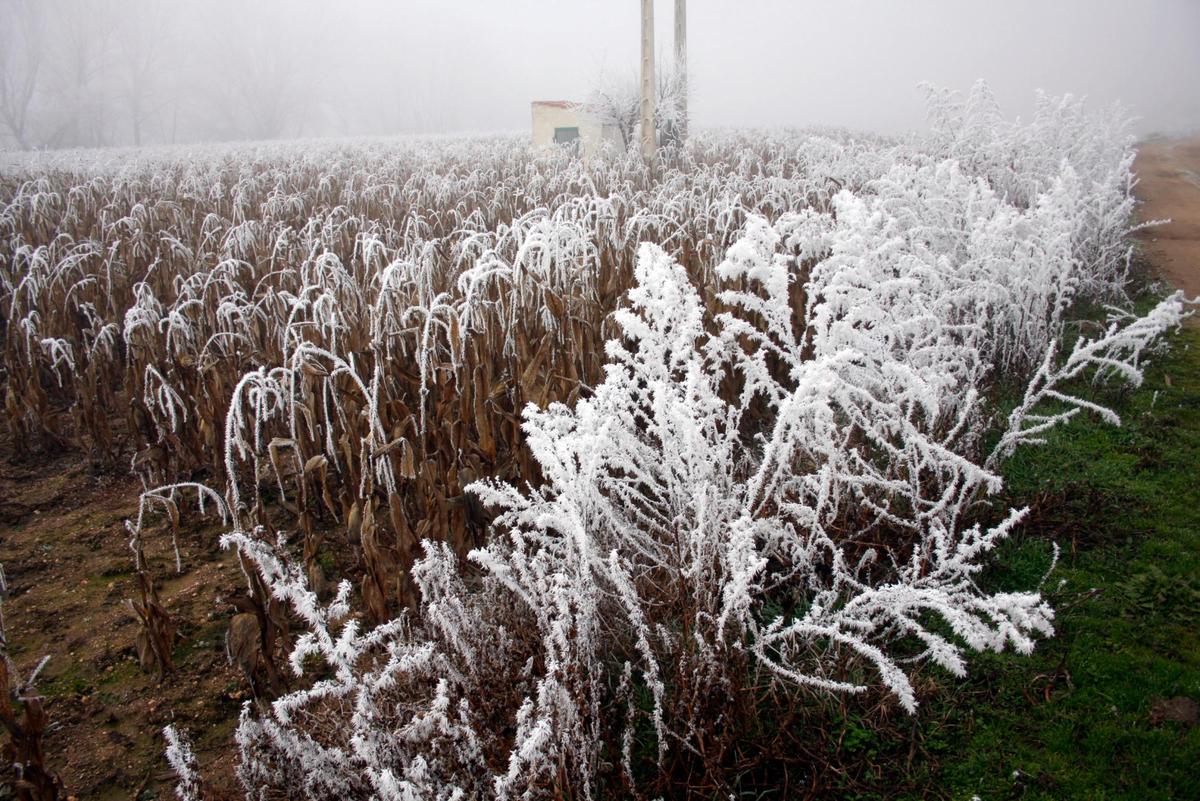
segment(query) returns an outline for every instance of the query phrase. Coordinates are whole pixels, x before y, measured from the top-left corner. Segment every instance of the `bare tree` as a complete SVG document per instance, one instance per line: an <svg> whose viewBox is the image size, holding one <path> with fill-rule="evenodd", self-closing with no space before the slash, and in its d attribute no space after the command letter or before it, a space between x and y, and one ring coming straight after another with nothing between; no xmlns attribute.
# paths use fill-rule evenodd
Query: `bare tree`
<svg viewBox="0 0 1200 801"><path fill-rule="evenodd" d="M0 6L6 24L0 27L0 120L20 149L28 149L36 144L32 134L31 110L42 73L43 46L41 6L30 0L5 0Z"/></svg>
<svg viewBox="0 0 1200 801"><path fill-rule="evenodd" d="M0 35L0 120L16 144L21 148L100 145L110 141L108 118L113 18L110 7L90 0L2 0Z"/></svg>
<svg viewBox="0 0 1200 801"><path fill-rule="evenodd" d="M136 145L142 145L148 126L165 105L162 94L165 65L164 56L172 46L171 29L167 13L168 6L153 0L132 0L132 8L128 9L117 31L115 49L115 63L121 98L127 110L132 141Z"/></svg>
<svg viewBox="0 0 1200 801"><path fill-rule="evenodd" d="M286 53L274 51L269 48L254 48L247 52L233 84L246 127L246 133L257 139L271 139L301 132L302 124L299 118L302 107L302 88L295 79L296 68Z"/></svg>
<svg viewBox="0 0 1200 801"><path fill-rule="evenodd" d="M597 88L592 91L582 108L603 123L617 126L627 151L636 140L641 114L640 106L641 96L637 75L622 76L603 75L597 82ZM686 112L685 98L686 84L678 72L663 64L656 66L655 130L660 142L666 144L679 142Z"/></svg>
<svg viewBox="0 0 1200 801"><path fill-rule="evenodd" d="M51 79L48 85L48 111L53 108L57 114L48 114L46 144L67 147L104 145L112 141L108 113L111 107L107 79L113 64L113 38L115 17L107 5L85 0L44 0L38 5L45 5L51 15L48 25L54 33L47 43L53 53Z"/></svg>
<svg viewBox="0 0 1200 801"><path fill-rule="evenodd" d="M602 76L596 89L592 91L583 107L585 111L596 117L600 122L617 127L626 151L631 147L640 119L640 90L636 75L630 75L625 77Z"/></svg>
<svg viewBox="0 0 1200 801"><path fill-rule="evenodd" d="M687 76L678 69L667 69L660 67L656 72L657 83L655 124L660 143L664 145L681 146L686 137L687 123Z"/></svg>
<svg viewBox="0 0 1200 801"><path fill-rule="evenodd" d="M214 25L208 26L216 36L214 51L221 54L214 65L216 72L204 82L206 125L220 137L271 139L296 135L303 131L305 114L318 106L317 75L310 69L319 58L319 48L310 39L310 32L316 27L303 18L304 6L298 6L286 16L279 16L277 4L257 4L234 4L238 25L222 24L221 9L229 10L219 3L214 11Z"/></svg>

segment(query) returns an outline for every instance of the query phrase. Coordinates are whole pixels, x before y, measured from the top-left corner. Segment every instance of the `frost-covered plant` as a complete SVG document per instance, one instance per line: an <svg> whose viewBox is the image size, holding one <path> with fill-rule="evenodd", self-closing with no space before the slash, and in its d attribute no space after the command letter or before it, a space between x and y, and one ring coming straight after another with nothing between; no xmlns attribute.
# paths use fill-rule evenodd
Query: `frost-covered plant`
<svg viewBox="0 0 1200 801"><path fill-rule="evenodd" d="M485 797L499 792L501 781L491 770L509 756L514 712L519 736L530 713L520 711L521 696L534 688L535 652L521 624L526 620L490 579L469 591L448 547L430 543L414 574L423 596L423 624L404 616L367 630L351 615L349 582L342 582L330 602L322 603L310 589L302 569L288 560L283 543L266 544L260 534L233 532L222 541L247 556L278 599L288 602L308 628L291 653L291 668L300 676L321 664L324 677L274 702L266 712L255 715L247 704L236 736L242 757L238 775L251 796L268 788L285 788L291 796L318 799L369 797L384 799ZM517 762L516 779L525 786L539 782L534 772L551 770L542 780L552 782L554 767L520 761L537 756L529 749Z"/></svg>
<svg viewBox="0 0 1200 801"><path fill-rule="evenodd" d="M172 725L168 725L163 730L163 735L166 742L165 757L172 770L175 772L177 780L175 793L179 801L201 801L201 783L194 751L187 737Z"/></svg>
<svg viewBox="0 0 1200 801"><path fill-rule="evenodd" d="M1121 425L1120 417L1109 408L1067 392L1065 385L1092 369L1095 381L1117 378L1134 387L1140 386L1143 379L1140 363L1142 354L1158 341L1162 334L1193 314L1181 290L1163 300L1142 318L1124 313L1111 321L1103 336L1093 339L1081 337L1061 364L1055 361L1058 354L1056 343L1051 343L1041 364L1028 384L1023 399L1009 414L1007 428L989 455L986 464L991 469L1022 444L1043 444L1045 432L1068 421L1081 411L1092 411L1111 424ZM1041 411L1048 402L1056 402L1066 407L1061 411Z"/></svg>
<svg viewBox="0 0 1200 801"><path fill-rule="evenodd" d="M336 681L281 699L267 718L245 717L240 736L248 764L247 784L321 785L311 797L352 791L357 780L381 797L448 797L486 787L497 798L536 794L538 788L569 786L588 796L596 792L607 746L605 716L625 699L626 725L608 736L619 745L626 777L633 779L632 741L644 713L655 736L659 758L669 749L695 749L719 722L694 701L745 686L742 670L825 691L863 691L845 667L857 659L874 670L904 708L916 709L911 665L928 660L958 675L965 673L964 651L1033 648L1034 637L1052 633L1052 611L1038 592L986 593L973 580L996 545L1023 516L1012 510L990 528L963 523L968 505L998 488L1000 479L974 461L982 420L973 407L980 401L981 357L969 344L974 333L915 302L862 310L873 325L860 325L811 304L815 333L796 333L788 297L793 258L778 252L783 237L763 221L754 221L719 271L725 280L747 282L749 290L730 290L722 298L747 315L722 314L709 334L703 305L684 271L657 247L643 244L628 308L617 312L624 339L610 342L605 379L573 408L555 404L525 411L527 440L546 482L527 492L493 481L471 488L500 512L497 538L470 559L484 571L485 590L468 590L446 550L433 550L418 566L426 605L412 629L401 620L361 635L352 621L334 639L327 624L345 616L345 585L338 596L336 613L317 613L301 577L247 536L230 538L257 563L269 587L290 601L315 629L292 662L317 652L340 673ZM472 717L469 694L444 694L453 676L456 691L472 672L425 660L414 666L411 654L480 657L473 644L502 637L520 620L537 641L511 651L502 673L527 686L523 699L510 683L512 740L491 743L490 758L470 758L487 731ZM377 700L361 710L371 686L390 690L417 674L440 693L404 696L411 705L408 727L424 721L428 702L443 705L457 698L457 715L441 725L430 752L396 751L412 738L389 735L380 744ZM350 747L310 742L313 729L292 725L297 709L324 710L329 694L353 693L358 711ZM1179 321L1179 298L1110 338L1108 366L1130 377L1147 336ZM830 237L828 225L787 220L781 227L793 236ZM735 372L744 380L734 402L722 398L721 387ZM904 335L913 319L930 342L916 350ZM361 648L390 653L390 662L363 667ZM512 617L463 613L483 600ZM790 610L775 616L765 613L769 602L787 597ZM645 688L648 710L635 707L633 687ZM752 420L746 414L756 400L771 411ZM498 745L507 749L506 770L496 770ZM950 637L929 622L932 613L954 632ZM921 644L916 653L897 645L905 637Z"/></svg>
<svg viewBox="0 0 1200 801"><path fill-rule="evenodd" d="M625 76L605 74L599 77L586 102L580 105L581 111L594 117L598 122L615 126L619 131L625 150L632 148L641 120L641 91L638 77L632 74ZM655 70L655 131L661 142L674 141L678 131L685 126L687 82L682 78L675 64L659 63Z"/></svg>

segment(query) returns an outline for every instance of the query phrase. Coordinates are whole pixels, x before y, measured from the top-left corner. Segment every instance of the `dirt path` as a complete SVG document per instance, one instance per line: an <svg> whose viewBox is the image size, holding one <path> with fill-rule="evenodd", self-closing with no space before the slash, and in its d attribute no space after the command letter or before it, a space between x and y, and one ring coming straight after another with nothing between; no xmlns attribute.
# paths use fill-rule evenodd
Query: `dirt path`
<svg viewBox="0 0 1200 801"><path fill-rule="evenodd" d="M1165 279L1184 290L1189 297L1200 297L1200 136L1182 140L1154 140L1141 144L1134 167L1139 179L1136 193L1142 203L1138 216L1144 221L1170 218L1172 223L1144 230L1139 236L1144 253Z"/></svg>

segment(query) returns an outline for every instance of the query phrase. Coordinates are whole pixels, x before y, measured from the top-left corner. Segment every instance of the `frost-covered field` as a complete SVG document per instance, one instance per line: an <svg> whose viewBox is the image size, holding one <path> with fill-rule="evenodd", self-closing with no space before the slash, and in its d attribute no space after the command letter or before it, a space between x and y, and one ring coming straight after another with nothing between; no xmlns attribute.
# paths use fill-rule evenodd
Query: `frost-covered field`
<svg viewBox="0 0 1200 801"><path fill-rule="evenodd" d="M144 537L170 536L195 506L222 519L246 572L250 609L232 619L228 647L259 700L246 705L237 734L241 779L250 794L313 798L584 797L669 792L679 775L695 786L725 789L763 698L795 706L818 694L883 690L910 713L920 701L909 676L924 662L964 675L971 650L1029 649L1053 631L1053 611L1038 592L986 593L973 580L1023 512L996 507L999 462L1080 411L1116 416L1064 386L1078 377L1139 383L1139 359L1188 312L1178 293L1141 318L1126 313L1133 150L1119 111L1090 112L1073 99L1043 98L1029 123L1007 123L980 85L966 99L929 89L931 131L903 140L797 133L701 134L650 173L635 159L532 152L519 140L489 139L275 145L10 157L0 178L0 290L6 422L20 450L66 441L143 478L142 514L129 525L141 591L139 652L147 669L170 672L174 631L141 552ZM1111 327L1060 349L1079 302L1110 304ZM169 756L189 794L202 792L184 732L169 731ZM1010 416L991 405L999 384L1024 396Z"/></svg>

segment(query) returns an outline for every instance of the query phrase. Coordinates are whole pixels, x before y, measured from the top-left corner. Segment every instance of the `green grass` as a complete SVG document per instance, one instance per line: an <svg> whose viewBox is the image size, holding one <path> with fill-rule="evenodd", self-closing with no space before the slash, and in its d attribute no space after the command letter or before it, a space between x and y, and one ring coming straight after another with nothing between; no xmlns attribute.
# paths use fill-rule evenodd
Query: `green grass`
<svg viewBox="0 0 1200 801"><path fill-rule="evenodd" d="M1045 588L1057 610L1056 637L1041 643L1032 657L1009 654L974 656L968 680L946 683L921 713L922 750L928 758L917 783L926 789L905 796L963 799L1087 799L1091 801L1200 798L1200 726L1152 721L1151 710L1156 700L1181 696L1200 701L1200 329L1194 327L1170 338L1170 350L1152 360L1142 387L1133 391L1097 390L1092 394L1122 415L1123 427L1109 426L1094 416L1079 415L1071 424L1052 433L1047 445L1021 449L1005 464L1007 503L1032 506L1028 521L1003 550L985 581L994 588L1029 589L1048 567L1052 541L1062 548L1062 560Z"/></svg>

